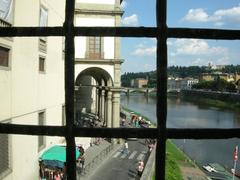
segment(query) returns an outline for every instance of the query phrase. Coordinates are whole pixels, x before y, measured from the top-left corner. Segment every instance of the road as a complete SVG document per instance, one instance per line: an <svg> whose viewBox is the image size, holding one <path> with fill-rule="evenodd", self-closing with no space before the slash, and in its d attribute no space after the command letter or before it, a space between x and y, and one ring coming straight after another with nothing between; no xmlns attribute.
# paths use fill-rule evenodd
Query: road
<svg viewBox="0 0 240 180"><path fill-rule="evenodd" d="M131 180L140 179L138 178L136 169L137 165L140 160L144 160L147 155L148 149L147 145L144 143L145 139L137 139L133 140L128 140L129 152L128 154L124 154L123 149L122 149L118 151L114 154L99 167L97 168L93 174L93 175L88 178L90 180Z"/></svg>

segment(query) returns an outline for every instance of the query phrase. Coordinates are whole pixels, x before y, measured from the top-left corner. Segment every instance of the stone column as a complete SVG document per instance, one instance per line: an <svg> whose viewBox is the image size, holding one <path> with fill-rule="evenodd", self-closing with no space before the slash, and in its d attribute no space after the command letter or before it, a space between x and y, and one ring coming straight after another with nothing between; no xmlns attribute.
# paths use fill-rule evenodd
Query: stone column
<svg viewBox="0 0 240 180"><path fill-rule="evenodd" d="M112 127L112 92L110 91L108 91L107 96L107 127L110 128Z"/></svg>
<svg viewBox="0 0 240 180"><path fill-rule="evenodd" d="M101 110L100 114L101 112L101 117L102 121L104 121L105 115L105 90L102 90L101 95Z"/></svg>
<svg viewBox="0 0 240 180"><path fill-rule="evenodd" d="M95 94L96 92L95 97L95 114L98 115L98 106L99 108L98 103L99 99L98 98L98 94L99 92L97 88L96 87L96 91Z"/></svg>
<svg viewBox="0 0 240 180"><path fill-rule="evenodd" d="M114 91L116 92L113 92L112 107L112 127L115 128L119 127L120 121L120 93L118 91Z"/></svg>
<svg viewBox="0 0 240 180"><path fill-rule="evenodd" d="M98 114L97 114L100 119L101 115L101 89L98 89L98 95L97 93L98 103Z"/></svg>
<svg viewBox="0 0 240 180"><path fill-rule="evenodd" d="M114 79L115 77L114 82L114 87L120 87L121 85L121 81L120 83L121 79L121 64L119 63L115 63L114 66Z"/></svg>

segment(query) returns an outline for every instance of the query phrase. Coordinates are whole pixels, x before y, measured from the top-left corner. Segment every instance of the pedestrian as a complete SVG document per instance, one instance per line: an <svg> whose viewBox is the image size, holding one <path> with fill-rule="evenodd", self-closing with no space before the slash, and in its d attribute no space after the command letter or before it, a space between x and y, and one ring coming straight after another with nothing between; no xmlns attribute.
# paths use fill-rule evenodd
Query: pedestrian
<svg viewBox="0 0 240 180"><path fill-rule="evenodd" d="M129 150L128 152L128 143L129 142L125 141L124 146L124 153L128 154Z"/></svg>
<svg viewBox="0 0 240 180"><path fill-rule="evenodd" d="M82 155L80 159L80 163L82 171L84 169L85 159L85 155Z"/></svg>
<svg viewBox="0 0 240 180"><path fill-rule="evenodd" d="M126 119L124 118L122 118L122 126L125 126L125 123Z"/></svg>
<svg viewBox="0 0 240 180"><path fill-rule="evenodd" d="M138 128L139 126L139 121L138 117L135 121L135 127Z"/></svg>
<svg viewBox="0 0 240 180"><path fill-rule="evenodd" d="M58 170L54 176L54 180L61 180L60 173L59 174Z"/></svg>
<svg viewBox="0 0 240 180"><path fill-rule="evenodd" d="M143 172L144 166L145 165L138 164L137 171L138 176L142 177L141 176Z"/></svg>
<svg viewBox="0 0 240 180"><path fill-rule="evenodd" d="M143 160L140 160L138 164L139 165L144 167L144 163Z"/></svg>
<svg viewBox="0 0 240 180"><path fill-rule="evenodd" d="M135 125L136 117L137 116L133 115L131 120L132 122L132 127L136 126Z"/></svg>

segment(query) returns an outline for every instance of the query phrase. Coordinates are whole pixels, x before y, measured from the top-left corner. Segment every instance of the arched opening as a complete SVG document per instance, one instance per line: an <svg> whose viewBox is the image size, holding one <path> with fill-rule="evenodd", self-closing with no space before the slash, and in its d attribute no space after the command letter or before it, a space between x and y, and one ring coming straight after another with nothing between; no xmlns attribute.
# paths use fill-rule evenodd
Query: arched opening
<svg viewBox="0 0 240 180"><path fill-rule="evenodd" d="M79 73L76 79L75 84L75 121L77 126L86 127L107 126L107 117L108 111L112 111L108 106L108 94L110 89L113 85L113 81L111 77L108 72L103 69L96 67L92 67L86 69Z"/></svg>

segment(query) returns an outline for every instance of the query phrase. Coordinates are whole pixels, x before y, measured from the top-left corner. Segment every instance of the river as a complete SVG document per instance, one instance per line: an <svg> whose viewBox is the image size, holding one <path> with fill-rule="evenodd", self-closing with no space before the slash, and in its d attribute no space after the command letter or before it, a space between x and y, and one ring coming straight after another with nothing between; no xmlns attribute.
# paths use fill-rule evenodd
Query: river
<svg viewBox="0 0 240 180"><path fill-rule="evenodd" d="M172 97L168 99L167 127L176 128L240 128L240 111L234 110L224 110L204 105L195 103L197 102L188 102L176 97ZM228 168L229 169L233 168L233 152L236 145L240 145L240 139L234 138L233 139L221 140L193 140L189 139L183 140L173 140L173 142L189 156L193 160L201 166L210 163L218 163ZM148 118L154 122L156 122L156 98L147 98L143 95L139 94L128 96L122 95L121 98L121 105L140 113ZM240 163L237 161L237 168L240 172Z"/></svg>

